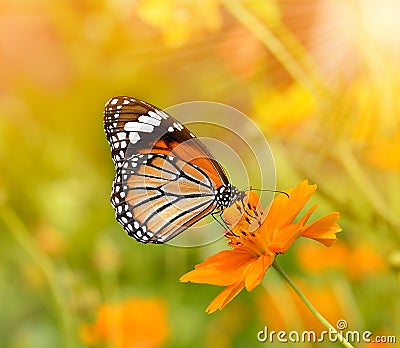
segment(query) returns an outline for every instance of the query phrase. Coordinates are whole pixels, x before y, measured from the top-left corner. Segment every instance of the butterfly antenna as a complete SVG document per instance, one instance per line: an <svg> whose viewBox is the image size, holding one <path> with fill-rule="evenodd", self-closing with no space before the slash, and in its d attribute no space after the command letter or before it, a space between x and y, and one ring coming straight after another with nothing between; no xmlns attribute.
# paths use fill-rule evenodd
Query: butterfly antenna
<svg viewBox="0 0 400 348"><path fill-rule="evenodd" d="M281 193L285 195L289 198L290 197L288 193L280 190L259 189L255 189L251 187L250 188L243 191L242 192L254 191L263 192L268 192ZM252 218L257 218L254 216L247 210L252 208L244 203L244 199L245 195L243 194L240 198L242 204L244 208L246 214Z"/></svg>
<svg viewBox="0 0 400 348"><path fill-rule="evenodd" d="M260 189L256 189L251 187L249 189L245 190L245 192L250 191L267 192L280 193L286 195L289 199L290 195L287 192L279 190Z"/></svg>

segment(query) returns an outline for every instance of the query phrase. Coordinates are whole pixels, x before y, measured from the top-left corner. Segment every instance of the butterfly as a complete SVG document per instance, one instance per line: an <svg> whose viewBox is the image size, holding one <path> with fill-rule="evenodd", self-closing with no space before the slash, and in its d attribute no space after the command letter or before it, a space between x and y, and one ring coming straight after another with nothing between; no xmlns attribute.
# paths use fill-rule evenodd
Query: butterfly
<svg viewBox="0 0 400 348"><path fill-rule="evenodd" d="M217 212L222 212L243 196L243 192L231 185L221 165L201 141L183 125L174 118L155 106L143 101L127 96L113 97L106 103L104 113L104 128L110 147L116 173L113 183L110 201L115 211L116 219L130 236L143 243L163 243L167 242L207 215Z"/></svg>

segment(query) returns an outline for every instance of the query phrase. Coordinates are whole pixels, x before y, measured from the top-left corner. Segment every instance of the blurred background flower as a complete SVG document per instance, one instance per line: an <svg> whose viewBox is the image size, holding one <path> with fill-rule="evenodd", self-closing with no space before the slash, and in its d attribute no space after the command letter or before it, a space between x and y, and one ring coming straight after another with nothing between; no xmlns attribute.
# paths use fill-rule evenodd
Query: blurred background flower
<svg viewBox="0 0 400 348"><path fill-rule="evenodd" d="M127 237L115 221L109 199L113 168L102 128L103 104L114 95L131 95L162 107L193 100L215 101L236 107L254 120L269 140L277 164L277 187L284 189L305 178L318 185L317 198L321 216L330 211L339 211L344 232L329 256L322 258L310 246L300 243L286 255L284 267L293 276L304 280L304 291L311 299L316 292L323 298L317 305L322 313L331 313L330 320L342 314L351 328L392 334L400 331L399 261L400 239L400 190L399 160L400 108L397 96L400 90L400 36L397 23L400 4L395 0L273 0L141 1L63 2L17 0L0 4L0 229L0 296L3 300L0 316L0 335L2 347L85 347L79 336L79 326L92 321L100 305L135 296L162 297L169 309L170 339L162 344L175 347L207 346L223 328L233 328L217 343L220 347L252 345L268 318L258 315L260 308L255 295L239 294L237 303L211 320L202 309L219 290L200 286L186 287L177 279L202 259L224 248L221 244L190 250L168 247L139 245ZM281 295L282 284L271 273L265 281L269 289L255 288L254 294L274 296L276 304L262 308L270 320L291 311L284 301L292 297ZM300 313L290 323L307 324ZM231 313L241 319L240 326L232 322Z"/></svg>
<svg viewBox="0 0 400 348"><path fill-rule="evenodd" d="M103 304L99 309L94 324L86 324L81 326L81 336L83 341L90 346L106 346L118 348L137 348L146 347L151 348L162 347L168 335L169 328L167 322L165 305L162 300L156 299L142 299L132 298L116 304Z"/></svg>

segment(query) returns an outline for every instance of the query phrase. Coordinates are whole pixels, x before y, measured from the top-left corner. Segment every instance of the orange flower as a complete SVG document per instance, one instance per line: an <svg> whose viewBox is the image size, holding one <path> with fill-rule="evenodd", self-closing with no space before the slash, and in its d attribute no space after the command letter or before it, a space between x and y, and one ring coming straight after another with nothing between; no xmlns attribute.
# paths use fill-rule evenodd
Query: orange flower
<svg viewBox="0 0 400 348"><path fill-rule="evenodd" d="M98 312L94 325L83 325L81 328L81 335L82 339L86 344L94 346L104 346L116 348L138 348L140 347L153 348L162 346L168 334L168 327L166 319L166 310L163 301L152 299L131 299L114 305L105 304L101 306Z"/></svg>
<svg viewBox="0 0 400 348"><path fill-rule="evenodd" d="M311 207L296 223L294 220L316 189L316 185L309 185L307 181L302 181L296 188L288 190L288 196L281 194L274 199L266 213L262 212L258 196L252 190L247 194L242 204L237 202L236 207L229 208L224 215L228 225L232 225L232 221L238 210L243 213L238 223L233 226L225 235L229 240L228 244L234 249L222 251L206 259L203 263L196 265L194 269L181 277L179 281L212 284L226 287L209 305L205 312L211 313L224 308L244 287L250 292L261 282L267 270L272 264L277 254L285 253L296 239L301 236L313 239L327 246L333 245L336 240L336 235L341 229L337 222L340 213L333 212L311 223L307 224L308 219L317 206Z"/></svg>
<svg viewBox="0 0 400 348"><path fill-rule="evenodd" d="M323 252L314 245L305 246L298 250L298 261L301 266L308 271L316 273L318 272L322 273L330 269L339 269L348 275L351 279L365 279L366 276L384 272L387 270L387 264L380 254L370 245L364 242L359 242L350 248L343 244L338 244L334 249ZM319 259L318 263L314 262ZM357 268L353 266L357 264Z"/></svg>

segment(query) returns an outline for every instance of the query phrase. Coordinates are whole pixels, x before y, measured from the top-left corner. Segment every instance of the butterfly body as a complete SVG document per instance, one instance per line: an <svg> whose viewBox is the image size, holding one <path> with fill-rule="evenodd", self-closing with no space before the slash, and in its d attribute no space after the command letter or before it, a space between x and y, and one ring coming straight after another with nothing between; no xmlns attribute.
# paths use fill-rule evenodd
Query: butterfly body
<svg viewBox="0 0 400 348"><path fill-rule="evenodd" d="M222 167L201 141L194 136L188 129L171 116L151 104L129 97L114 97L107 102L104 113L104 127L111 151L116 170L111 197L117 220L130 236L143 243L165 243L205 216L215 211L222 211L234 203L242 194L235 186L231 185Z"/></svg>

